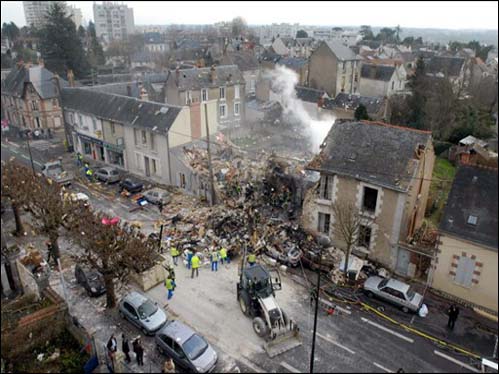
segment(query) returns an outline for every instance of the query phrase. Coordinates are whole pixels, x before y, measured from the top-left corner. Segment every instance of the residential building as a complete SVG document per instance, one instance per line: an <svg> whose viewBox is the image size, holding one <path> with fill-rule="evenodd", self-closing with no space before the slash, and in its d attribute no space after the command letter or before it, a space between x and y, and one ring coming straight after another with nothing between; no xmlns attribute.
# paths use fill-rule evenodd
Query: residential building
<svg viewBox="0 0 499 374"><path fill-rule="evenodd" d="M82 24L83 19L82 12L80 8L77 8L73 5L67 7L67 13L71 18L75 24L77 30Z"/></svg>
<svg viewBox="0 0 499 374"><path fill-rule="evenodd" d="M65 6L67 1L23 1L24 14L26 20L26 24L34 27L38 29L44 25L46 16L52 4L57 3L61 4Z"/></svg>
<svg viewBox="0 0 499 374"><path fill-rule="evenodd" d="M243 76L243 78L246 84L245 87L245 92L246 96L254 96L256 93L256 86L259 79L260 73L260 64L253 50L242 50L238 51L230 52L225 52L222 58L222 65L236 65L239 69Z"/></svg>
<svg viewBox="0 0 499 374"><path fill-rule="evenodd" d="M330 97L334 97L341 92L353 94L357 92L359 87L361 60L351 49L336 41L323 41L320 45L311 55L309 61L309 77L308 81L310 87L326 91Z"/></svg>
<svg viewBox="0 0 499 374"><path fill-rule="evenodd" d="M304 86L307 85L308 73L308 61L306 58L290 57L280 58L276 65L286 66L285 67L294 71L298 76L298 85Z"/></svg>
<svg viewBox="0 0 499 374"><path fill-rule="evenodd" d="M305 38L283 37L279 37L275 39L271 46L274 51L278 54L285 57L296 57L303 58L307 59L311 54L313 49L313 38Z"/></svg>
<svg viewBox="0 0 499 374"><path fill-rule="evenodd" d="M102 38L107 44L112 40L125 40L129 34L134 33L134 18L133 9L125 5L108 1L103 1L102 4L93 3L93 10L94 20L97 38Z"/></svg>
<svg viewBox="0 0 499 374"><path fill-rule="evenodd" d="M333 99L324 99L322 103L322 108L328 111L331 111L336 119L354 119L356 110L361 104L366 108L369 118L376 121L384 121L390 117L390 113L389 100L382 96L375 96L373 97L369 96L351 95L344 93L340 93Z"/></svg>
<svg viewBox="0 0 499 374"><path fill-rule="evenodd" d="M477 306L497 315L498 309L498 177L497 170L467 166L461 166L457 172L447 202L442 220L439 227L439 236L438 253L433 265L434 269L432 287L473 306Z"/></svg>
<svg viewBox="0 0 499 374"><path fill-rule="evenodd" d="M331 129L320 152L307 166L307 170L318 171L321 175L320 182L309 193L304 203L302 220L303 226L329 236L336 247L344 249L345 243L341 236L335 234L333 226L338 218L334 216L333 204L350 204L362 218L362 220L352 253L376 262L403 276L411 276L416 273L420 254L408 245L423 222L435 156L433 149L431 132L423 131L386 124L381 122L337 120Z"/></svg>
<svg viewBox="0 0 499 374"><path fill-rule="evenodd" d="M5 114L9 122L9 126L16 128L20 131L31 129L37 134L43 134L49 130L54 131L63 130L62 113L60 105L56 77L42 65L38 65L32 66L28 64L20 64L12 69L7 77L2 82L1 91L2 105ZM68 85L65 80L58 78L62 88Z"/></svg>
<svg viewBox="0 0 499 374"><path fill-rule="evenodd" d="M425 61L427 73L427 75L438 79L444 78L448 78L453 86L455 92L457 92L464 87L465 69L465 58L450 57L438 56L433 56Z"/></svg>
<svg viewBox="0 0 499 374"><path fill-rule="evenodd" d="M407 75L405 69L402 65L383 65L363 63L361 69L359 93L364 96L377 96L388 97L395 93L404 91L407 79Z"/></svg>
<svg viewBox="0 0 499 374"><path fill-rule="evenodd" d="M188 107L184 107L147 101L85 88L64 88L62 92L65 120L72 127L75 152L81 152L85 158L93 161L98 164L115 166L135 175L148 178L157 183L184 187L180 173L185 171L175 169L177 164L172 161L171 149L206 137L206 129L201 127L199 123L191 123L191 113ZM210 122L210 133L214 135L217 131L217 123Z"/></svg>
<svg viewBox="0 0 499 374"><path fill-rule="evenodd" d="M198 121L205 123L204 116L201 116L200 107L208 106L210 117L209 122L215 121L221 128L236 128L243 124L245 112L245 82L242 74L236 65L224 65L208 68L178 69L169 72L165 88L165 99L167 103L182 106L190 106L192 121Z"/></svg>
<svg viewBox="0 0 499 374"><path fill-rule="evenodd" d="M170 48L170 42L165 39L164 35L158 32L149 32L144 34L145 45L144 47L146 51L154 53L164 53L169 52Z"/></svg>

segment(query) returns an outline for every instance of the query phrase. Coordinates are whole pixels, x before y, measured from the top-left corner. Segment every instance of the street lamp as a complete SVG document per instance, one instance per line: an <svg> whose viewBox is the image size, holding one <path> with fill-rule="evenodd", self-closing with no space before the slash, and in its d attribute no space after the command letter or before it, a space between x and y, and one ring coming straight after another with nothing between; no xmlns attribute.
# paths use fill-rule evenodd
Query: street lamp
<svg viewBox="0 0 499 374"><path fill-rule="evenodd" d="M317 239L321 247L319 253L319 262L317 272L317 284L315 298L315 304L314 321L313 334L311 354L310 363L310 373L314 373L313 372L315 353L315 346L317 326L318 308L319 301L320 283L320 275L321 269L322 255L323 249L328 247L331 245L331 241L329 237L325 236L321 236Z"/></svg>
<svg viewBox="0 0 499 374"><path fill-rule="evenodd" d="M36 176L35 167L34 169L34 164L31 151L30 145L29 138L31 134L31 130L27 129L25 132L27 143L30 160L33 173L34 176Z"/></svg>

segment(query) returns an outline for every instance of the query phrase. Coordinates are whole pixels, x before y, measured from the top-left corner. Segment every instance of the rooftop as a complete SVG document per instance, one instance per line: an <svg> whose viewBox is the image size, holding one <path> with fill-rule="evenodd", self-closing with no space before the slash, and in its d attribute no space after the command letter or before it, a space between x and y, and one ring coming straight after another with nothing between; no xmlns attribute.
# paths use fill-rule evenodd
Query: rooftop
<svg viewBox="0 0 499 374"><path fill-rule="evenodd" d="M324 99L324 108L331 110L338 108L346 110L356 110L358 106L362 104L366 107L368 113L377 113L381 111L384 106L386 102L385 98L381 96L377 97L355 95L351 95L346 93L340 93L333 99Z"/></svg>
<svg viewBox="0 0 499 374"><path fill-rule="evenodd" d="M441 231L463 239L486 245L494 251L498 251L498 177L497 170L493 170L468 166L461 166L457 172L449 195L442 220L439 227Z"/></svg>
<svg viewBox="0 0 499 374"><path fill-rule="evenodd" d="M360 59L351 49L343 45L341 42L333 40L329 40L331 41L326 41L324 42L330 49L338 59L342 61L349 60L356 60Z"/></svg>
<svg viewBox="0 0 499 374"><path fill-rule="evenodd" d="M394 73L396 68L393 66L382 65L372 64L367 64L363 63L361 70L361 78L382 81L386 81L384 82L390 81Z"/></svg>
<svg viewBox="0 0 499 374"><path fill-rule="evenodd" d="M243 84L245 83L241 72L236 65L224 65L215 67L215 80L213 83L210 79L211 67L203 68L198 68L178 70L178 80L177 87L181 90L193 90L212 87L218 87L226 85ZM172 79L176 80L177 71L170 71L168 79Z"/></svg>
<svg viewBox="0 0 499 374"><path fill-rule="evenodd" d="M31 83L36 91L42 99L54 98L58 96L56 83L54 74L44 67L39 65L27 67L26 65L24 65L12 69L1 85L2 94L13 95L11 96L22 97L24 93L25 84ZM59 78L61 87L69 86L68 84L64 79Z"/></svg>

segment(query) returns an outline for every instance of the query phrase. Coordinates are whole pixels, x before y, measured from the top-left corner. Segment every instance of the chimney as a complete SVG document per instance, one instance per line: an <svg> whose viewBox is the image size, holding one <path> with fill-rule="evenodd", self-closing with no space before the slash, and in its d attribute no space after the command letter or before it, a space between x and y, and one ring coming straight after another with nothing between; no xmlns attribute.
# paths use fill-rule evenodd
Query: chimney
<svg viewBox="0 0 499 374"><path fill-rule="evenodd" d="M67 76L68 82L70 86L71 87L75 87L74 80L74 75L72 70L70 68L67 73Z"/></svg>
<svg viewBox="0 0 499 374"><path fill-rule="evenodd" d="M126 88L127 88L127 96L130 97L132 96L132 93L130 84L128 84Z"/></svg>
<svg viewBox="0 0 499 374"><path fill-rule="evenodd" d="M215 65L212 65L210 69L210 81L212 84L215 83L216 79L216 72Z"/></svg>

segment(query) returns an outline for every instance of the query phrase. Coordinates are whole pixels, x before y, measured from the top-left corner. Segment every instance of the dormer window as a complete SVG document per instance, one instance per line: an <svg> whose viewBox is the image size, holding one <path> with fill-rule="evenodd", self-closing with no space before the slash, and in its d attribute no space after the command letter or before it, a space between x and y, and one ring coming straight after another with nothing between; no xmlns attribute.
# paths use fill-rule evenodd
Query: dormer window
<svg viewBox="0 0 499 374"><path fill-rule="evenodd" d="M471 225L475 226L477 225L478 217L474 215L469 215L468 218L467 223Z"/></svg>

